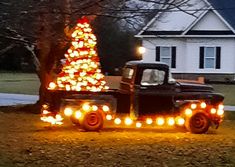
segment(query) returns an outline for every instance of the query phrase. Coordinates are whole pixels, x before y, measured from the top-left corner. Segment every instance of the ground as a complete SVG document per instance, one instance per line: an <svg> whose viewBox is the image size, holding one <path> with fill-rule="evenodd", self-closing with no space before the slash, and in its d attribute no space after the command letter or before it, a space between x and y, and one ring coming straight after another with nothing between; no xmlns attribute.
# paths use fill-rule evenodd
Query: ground
<svg viewBox="0 0 235 167"><path fill-rule="evenodd" d="M83 132L76 127L69 124L64 125L60 127L50 127L42 123L39 119L39 115L19 112L0 112L0 166L29 166L27 167L36 166L117 166L158 166L167 167L184 166L188 167L195 166L226 166L231 167L235 166L235 120L226 120L218 130L210 130L209 134L197 135L188 133L181 130L169 130L165 131L157 129L133 130L135 129L105 129L100 132Z"/></svg>

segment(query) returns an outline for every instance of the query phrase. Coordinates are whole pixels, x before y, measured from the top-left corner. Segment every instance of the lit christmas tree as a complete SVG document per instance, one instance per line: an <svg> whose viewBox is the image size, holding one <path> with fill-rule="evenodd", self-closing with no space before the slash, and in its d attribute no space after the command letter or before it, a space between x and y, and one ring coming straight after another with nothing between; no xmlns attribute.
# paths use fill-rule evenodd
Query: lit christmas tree
<svg viewBox="0 0 235 167"><path fill-rule="evenodd" d="M55 82L50 82L48 89L54 89L71 91L90 91L97 92L102 91L108 89L108 86L104 86L106 85L105 79L104 81L104 76L101 72L100 67L99 58L96 51L96 37L93 33L88 21L85 17L77 21L78 22L72 35L72 39L71 46L67 51L65 55L66 61L64 65Z"/></svg>

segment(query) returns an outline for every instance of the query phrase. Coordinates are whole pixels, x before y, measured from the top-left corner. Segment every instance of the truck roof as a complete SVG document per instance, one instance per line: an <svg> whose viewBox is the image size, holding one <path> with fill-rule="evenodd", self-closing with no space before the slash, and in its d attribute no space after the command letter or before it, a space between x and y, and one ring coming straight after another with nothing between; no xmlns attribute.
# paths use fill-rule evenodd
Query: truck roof
<svg viewBox="0 0 235 167"><path fill-rule="evenodd" d="M160 67L167 68L169 69L169 66L166 64L162 62L150 62L152 63L148 62L144 62L143 60L139 60L135 61L130 61L126 63L126 66L132 66L143 67L147 67L151 68L152 67L156 67L156 65Z"/></svg>

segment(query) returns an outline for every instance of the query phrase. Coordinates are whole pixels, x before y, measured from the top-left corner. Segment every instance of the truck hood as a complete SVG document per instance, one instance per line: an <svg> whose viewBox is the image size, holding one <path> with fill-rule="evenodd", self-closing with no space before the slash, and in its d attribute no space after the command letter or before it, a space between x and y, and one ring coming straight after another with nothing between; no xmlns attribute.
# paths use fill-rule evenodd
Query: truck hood
<svg viewBox="0 0 235 167"><path fill-rule="evenodd" d="M196 83L180 82L176 82L178 83L181 90L181 92L213 92L214 90L212 86L204 84Z"/></svg>

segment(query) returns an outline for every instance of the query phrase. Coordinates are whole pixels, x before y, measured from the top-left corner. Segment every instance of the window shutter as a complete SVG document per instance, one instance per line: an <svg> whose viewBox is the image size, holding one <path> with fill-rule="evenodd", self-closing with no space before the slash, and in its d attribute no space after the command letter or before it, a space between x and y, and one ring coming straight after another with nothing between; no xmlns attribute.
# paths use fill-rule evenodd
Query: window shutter
<svg viewBox="0 0 235 167"><path fill-rule="evenodd" d="M200 55L199 62L199 68L202 69L204 68L204 47L200 47L200 53L199 57Z"/></svg>
<svg viewBox="0 0 235 167"><path fill-rule="evenodd" d="M176 68L176 47L172 47L172 53L171 57L172 55L171 62L171 68Z"/></svg>
<svg viewBox="0 0 235 167"><path fill-rule="evenodd" d="M220 69L221 67L221 47L216 47L216 69Z"/></svg>
<svg viewBox="0 0 235 167"><path fill-rule="evenodd" d="M160 47L158 45L156 48L156 54L155 61L160 61Z"/></svg>

